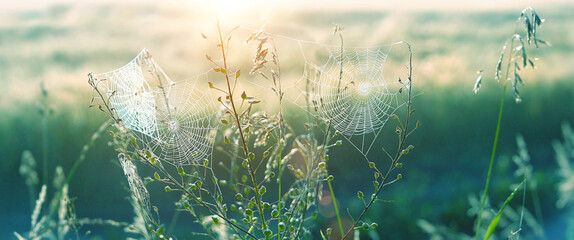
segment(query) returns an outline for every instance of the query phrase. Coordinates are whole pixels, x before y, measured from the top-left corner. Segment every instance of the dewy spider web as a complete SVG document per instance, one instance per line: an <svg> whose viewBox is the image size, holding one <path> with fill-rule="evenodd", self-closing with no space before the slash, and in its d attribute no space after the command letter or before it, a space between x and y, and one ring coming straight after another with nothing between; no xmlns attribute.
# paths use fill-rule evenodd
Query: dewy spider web
<svg viewBox="0 0 574 240"><path fill-rule="evenodd" d="M305 71L301 80L305 86L303 89L299 83L298 88L307 95L309 103L308 109L319 117L330 122L331 126L338 131L358 150L366 157L387 121L403 103L398 98L400 83L384 81L383 72L383 67L388 55L395 44L363 48L327 48L328 60L323 66L317 66L305 58Z"/></svg>
<svg viewBox="0 0 574 240"><path fill-rule="evenodd" d="M399 98L399 88L406 87L397 80L385 81L383 74L384 65L393 47L405 43L401 42L370 47L348 47L343 49L339 46L328 46L315 42L301 40L275 34L267 33L276 40L280 39L295 42L298 46L305 63L303 75L299 80L293 83L283 85L286 100L305 110L312 115L326 121L345 138L366 158L389 118L405 103L403 98ZM252 85L262 90L270 90L269 81L252 82ZM322 65L315 63L324 61L324 58L328 60ZM247 28L245 29L252 31L256 30Z"/></svg>
<svg viewBox="0 0 574 240"><path fill-rule="evenodd" d="M219 113L206 85L205 89L199 89L198 82L207 83L207 74L202 74L188 80L177 82L171 81L156 63L145 48L137 57L126 65L111 72L94 75L98 89L106 95L107 101L126 127L141 134L136 134L145 147L154 152L162 160L176 166L193 165L211 168L210 164L204 164L211 159L216 128L219 122Z"/></svg>

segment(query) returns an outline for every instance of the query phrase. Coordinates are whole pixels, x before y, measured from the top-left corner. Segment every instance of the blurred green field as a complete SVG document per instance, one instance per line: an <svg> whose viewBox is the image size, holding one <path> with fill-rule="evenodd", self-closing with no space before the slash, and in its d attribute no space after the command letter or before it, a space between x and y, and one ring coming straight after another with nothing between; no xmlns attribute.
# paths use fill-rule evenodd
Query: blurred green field
<svg viewBox="0 0 574 240"><path fill-rule="evenodd" d="M514 30L515 20L524 6L518 4L476 9L429 8L394 10L392 6L370 7L367 3L359 7L339 2L338 7L329 8L318 5L301 5L258 9L244 16L230 14L220 19L226 29L239 24L254 29L262 27L273 33L297 39L337 45L338 39L332 33L333 24L344 26L345 46L368 46L405 41L412 43L414 54L414 89L419 95L415 98L416 118L423 123L411 140L416 149L408 157L403 171L404 179L383 190L382 198L389 201L378 204L368 216L378 221L380 239L424 239L429 237L415 224L418 219L425 219L471 234L473 220L467 216L467 196L481 191L484 184L502 89L493 78L495 65L505 40ZM148 48L164 71L175 81L208 71L210 67L204 56L214 51L213 42L202 39L200 33L215 37L215 12L197 2L102 3L88 1L84 3L22 4L0 8L0 129L0 213L0 239L14 239L13 231L26 232L30 224L30 197L18 170L23 150L30 150L42 167L42 132L47 131L49 148L47 154L50 178L56 165L62 165L67 173L94 131L107 119L105 114L89 107L92 92L87 82L87 73L113 70L127 63L143 48ZM521 88L522 103L514 104L508 92L499 151L500 156L493 180L491 202L503 202L509 191L509 185L519 181L512 176L515 167L509 158L516 153L515 135L520 133L524 136L531 155L548 239L563 239L566 215L555 207L557 176L552 141L561 138L560 123L574 121L574 27L574 4L563 1L539 2L533 8L546 20L538 34L553 45L529 53L539 58L536 70L526 69L522 75L526 85ZM78 216L131 222L132 212L128 202L125 179L106 136L95 143L69 188ZM332 155L341 157L329 163L343 206L363 207L355 197L357 186L369 185L370 177L360 178L367 169L355 168L352 148L341 148ZM294 41L277 39L286 44L277 46L287 81L295 81L300 77L304 63ZM152 202L162 208L162 220L169 224L173 200L152 187ZM238 41L232 48L233 63L244 68L249 64L252 49ZM93 227L93 235L102 239L123 238L121 228ZM472 91L478 69L485 69L483 87L477 96ZM402 59L391 56L387 72L404 71ZM39 107L47 104L52 111L44 129ZM381 143L395 140L389 127L389 134L380 139ZM317 223L327 227L335 223L331 217ZM49 96L42 99L40 82L45 84ZM250 32L242 28L235 33L242 37ZM185 236L189 230L180 229L175 233ZM297 112L285 118L297 121ZM82 231L90 230L93 226L86 226ZM527 199L527 207L533 207Z"/></svg>

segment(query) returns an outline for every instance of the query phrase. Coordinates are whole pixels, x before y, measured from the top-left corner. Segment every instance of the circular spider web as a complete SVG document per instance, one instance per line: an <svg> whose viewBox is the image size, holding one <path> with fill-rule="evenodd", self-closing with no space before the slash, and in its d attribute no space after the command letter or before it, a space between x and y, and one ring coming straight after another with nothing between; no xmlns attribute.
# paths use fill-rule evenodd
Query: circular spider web
<svg viewBox="0 0 574 240"><path fill-rule="evenodd" d="M372 133L382 128L397 106L396 102L397 92L391 92L388 87L388 83L383 79L383 66L388 53L379 48L372 49L368 48L364 49L351 48L344 50L342 54L340 50L330 50L330 58L323 67L314 70L319 72L311 79L313 83L312 103L317 105L318 112L321 117L330 121L333 127L341 133L348 136Z"/></svg>
<svg viewBox="0 0 574 240"><path fill-rule="evenodd" d="M158 104L157 112L158 134L157 147L161 150L160 159L166 160L175 165L204 165L211 155L215 136L215 131L218 126L220 116L212 97L201 90L196 86L199 82L208 83L204 78L208 75L204 74L199 76L195 79L179 82L171 86L165 97L164 101Z"/></svg>
<svg viewBox="0 0 574 240"><path fill-rule="evenodd" d="M307 94L307 109L321 118L329 122L332 127L339 132L357 149L366 157L385 124L398 108L404 104L398 98L400 83L384 81L383 68L388 55L394 44L384 46L360 48L327 48L328 58L325 64L321 66L316 65L305 59L305 65L304 76L297 85L300 91Z"/></svg>
<svg viewBox="0 0 574 240"><path fill-rule="evenodd" d="M212 166L204 164L211 158L215 135L220 116L213 99L210 95L207 86L207 74L202 74L188 80L177 82L172 82L154 60L145 48L136 58L124 66L111 72L93 75L97 82L96 86L104 95L102 101L109 104L114 114L122 121L124 126L136 132L136 136L144 145L147 149L153 151L161 160L176 166L197 165L209 168ZM201 82L205 83L203 90L197 85Z"/></svg>

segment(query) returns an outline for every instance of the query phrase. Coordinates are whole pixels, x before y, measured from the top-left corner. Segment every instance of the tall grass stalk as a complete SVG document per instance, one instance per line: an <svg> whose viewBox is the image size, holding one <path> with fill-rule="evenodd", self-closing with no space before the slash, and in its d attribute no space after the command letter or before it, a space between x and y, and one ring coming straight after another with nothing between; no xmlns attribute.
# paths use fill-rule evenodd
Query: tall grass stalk
<svg viewBox="0 0 574 240"><path fill-rule="evenodd" d="M501 98L497 123L493 144L490 161L488 170L487 175L485 186L481 200L481 204L480 209L478 215L478 219L476 227L475 239L479 239L480 230L482 219L483 212L485 207L491 178L494 161L496 154L497 146L499 138L499 135L501 127L501 121L503 113L504 107L506 89L506 85L504 85Z"/></svg>
<svg viewBox="0 0 574 240"><path fill-rule="evenodd" d="M508 84L512 84L515 100L518 104L521 100L518 88L518 84L524 84L518 72L529 65L534 68L534 61L527 56L525 41L530 45L532 42L537 48L539 43L546 45L551 45L547 42L536 37L537 29L544 21L538 15L532 7L524 8L516 22L514 32L510 38L506 40L496 67L495 76L496 80L503 80L503 87L496 128L491 155L485 186L481 200L481 205L478 214L477 224L475 230L475 239L479 239L481 231L482 219L483 212L485 207L495 158L501 127L501 121L504 109L505 97ZM475 94L479 90L482 79L480 75L476 82L474 90ZM517 33L521 23L524 27L524 36ZM506 68L502 68L505 53L508 53ZM501 78L501 74L504 69L504 78ZM484 239L488 239L489 235L486 235ZM513 73L512 80L510 73ZM509 43L510 48L507 47ZM491 227L489 225L489 232Z"/></svg>

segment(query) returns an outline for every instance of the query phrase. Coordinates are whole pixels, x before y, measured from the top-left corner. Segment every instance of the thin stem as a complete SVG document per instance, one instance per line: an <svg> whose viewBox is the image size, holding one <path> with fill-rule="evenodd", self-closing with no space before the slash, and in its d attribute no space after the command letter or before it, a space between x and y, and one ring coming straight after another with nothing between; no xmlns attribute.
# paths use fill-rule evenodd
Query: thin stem
<svg viewBox="0 0 574 240"><path fill-rule="evenodd" d="M277 181L278 187L278 195L279 207L277 208L279 212L279 216L281 216L281 210L283 206L279 206L282 204L280 204L282 199L281 182L282 174L282 143L283 135L281 135L281 137L279 141L279 145L278 164L278 177ZM277 221L277 230L278 228L277 239L281 240L281 233L279 232L279 228L281 221ZM280 133L282 133L281 127L280 129Z"/></svg>
<svg viewBox="0 0 574 240"><path fill-rule="evenodd" d="M344 41L341 33L339 29L338 30L338 31L341 43L340 52L340 58L341 63L340 66L339 79L337 87L337 95L336 99L338 102L340 95L340 86L343 74L343 63L344 45ZM333 203L341 235L342 238L344 238L344 232L338 207L337 204L333 189L331 183L331 181L327 180L328 184ZM326 140L329 135L329 133L331 121L329 121L327 128L327 134L326 132L324 144L328 144Z"/></svg>
<svg viewBox="0 0 574 240"><path fill-rule="evenodd" d="M480 233L480 229L482 220L482 213L486 204L486 200L493 168L494 159L496 155L496 152L499 136L501 125L501 121L503 113L506 89L506 84L504 84L500 105L498 118L493 145L489 167L486 180L484 192L481 201L481 206L478 214L478 220L476 228L475 239L478 239Z"/></svg>
<svg viewBox="0 0 574 240"><path fill-rule="evenodd" d="M219 45L222 53L223 63L223 68L225 71L224 75L225 75L228 91L229 100L233 111L234 119L238 128L243 147L244 153L247 160L250 175L253 185L255 192L258 210L262 220L262 225L263 229L267 229L267 225L263 211L263 207L260 194L259 193L259 186L257 182L251 160L249 157L249 152L246 139L245 138L237 109L234 102L233 96L233 92L231 88L231 85L228 72L226 49L225 50L220 24L217 18L217 24L219 36L220 43Z"/></svg>
<svg viewBox="0 0 574 240"><path fill-rule="evenodd" d="M486 199L488 195L489 186L492 173L492 170L498 142L501 125L501 121L503 113L505 97L506 93L508 76L509 76L509 72L513 59L512 55L514 47L514 35L510 40L510 44L509 55L505 74L501 99L499 110L499 112L493 145L489 167L487 174L487 177L483 194L481 201L481 205L480 209L478 213L478 218L477 225L475 231L475 239L479 238L481 224L482 222L482 214L484 210L486 203ZM518 24L516 24L516 28Z"/></svg>

